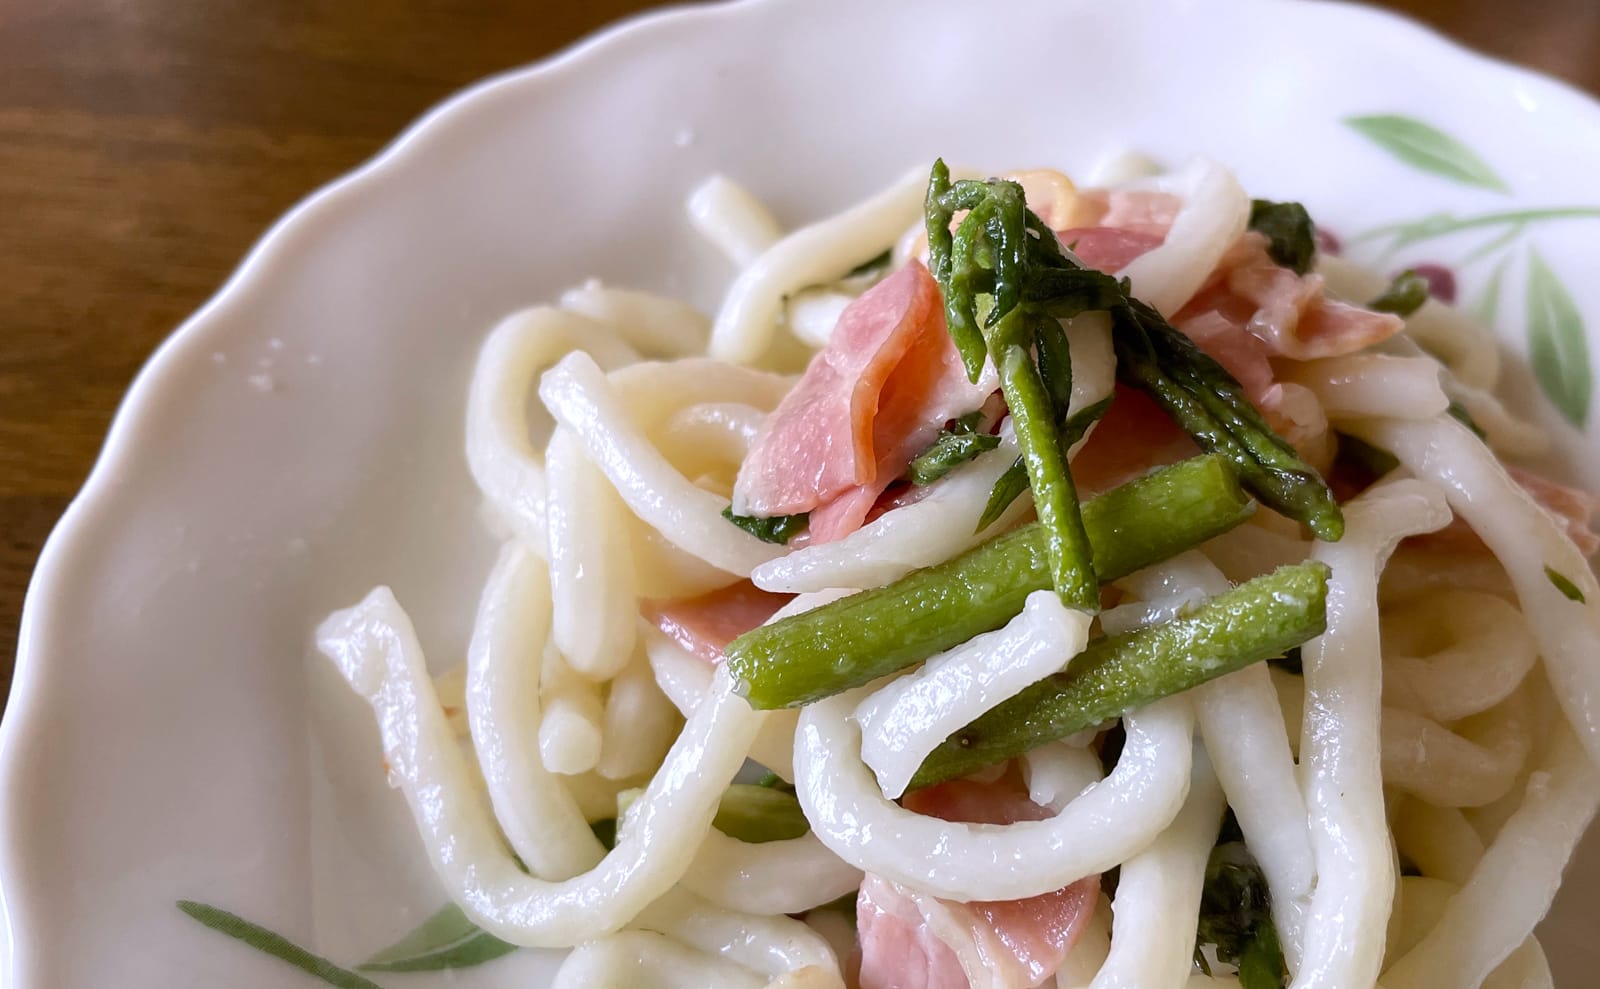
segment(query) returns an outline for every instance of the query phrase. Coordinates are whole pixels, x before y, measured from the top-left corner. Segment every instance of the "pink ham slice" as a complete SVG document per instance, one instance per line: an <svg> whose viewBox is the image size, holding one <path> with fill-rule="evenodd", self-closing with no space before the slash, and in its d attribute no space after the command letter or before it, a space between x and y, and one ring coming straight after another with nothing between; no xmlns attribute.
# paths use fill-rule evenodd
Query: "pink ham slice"
<svg viewBox="0 0 1600 989"><path fill-rule="evenodd" d="M857 919L861 948L860 989L966 989L973 985L1019 987L1038 985L1058 968L1092 916L1098 899L1099 876L1089 877L1054 892L1016 901L959 903L911 894L876 876L867 875L858 897ZM955 781L909 794L904 802L907 809L946 820L993 824L1048 818L1051 812L1002 784ZM969 967L982 967L981 981L974 982Z"/></svg>
<svg viewBox="0 0 1600 989"><path fill-rule="evenodd" d="M993 383L971 384L946 331L938 285L922 264L913 261L862 295L844 311L827 346L814 357L800 381L764 424L736 478L733 502L737 513L764 516L811 512L810 538L813 543L828 542L860 527L880 493L903 474L913 457L929 444L948 420L980 406L994 388Z"/></svg>
<svg viewBox="0 0 1600 989"><path fill-rule="evenodd" d="M791 599L792 595L769 592L758 588L748 579L732 585L691 598L643 601L641 609L643 615L686 651L714 664L722 660L724 649L734 638L762 624Z"/></svg>

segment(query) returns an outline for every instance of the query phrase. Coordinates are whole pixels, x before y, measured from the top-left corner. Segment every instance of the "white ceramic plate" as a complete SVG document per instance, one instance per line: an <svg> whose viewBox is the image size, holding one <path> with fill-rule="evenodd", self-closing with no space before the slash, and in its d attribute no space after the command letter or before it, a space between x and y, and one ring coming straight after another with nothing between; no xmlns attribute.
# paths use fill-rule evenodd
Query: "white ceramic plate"
<svg viewBox="0 0 1600 989"><path fill-rule="evenodd" d="M1384 263L1451 262L1469 303L1498 285L1497 322L1516 351L1534 334L1546 382L1574 418L1586 417L1592 390L1584 325L1600 326L1600 282L1589 273L1599 227L1600 106L1564 85L1472 55L1405 21L1358 7L1288 2L1160 3L769 0L653 16L613 31L550 63L489 82L434 112L371 165L306 202L272 230L225 289L161 349L133 386L90 481L49 542L28 597L16 680L0 748L0 875L9 934L0 952L12 986L300 986L306 976L197 925L173 908L179 898L218 903L348 964L395 940L442 900L362 737L315 754L308 726L336 697L308 652L308 633L320 615L387 581L410 607L436 663L459 656L488 555L460 445L464 386L472 353L493 319L598 272L612 282L674 291L712 308L730 272L688 232L680 202L698 178L720 169L747 183L791 222L826 212L937 155L994 168L1048 163L1078 172L1111 148L1139 148L1172 162L1198 152L1231 163L1255 195L1299 199L1368 260L1386 246L1360 232L1446 213L1463 219L1545 207L1580 210L1568 217L1488 222L1449 234L1436 218ZM1587 985L1600 957L1590 933L1598 896L1593 852L1585 881L1571 883L1544 933L1562 985ZM462 974L461 984L538 985L553 968L549 955L522 952ZM1403 116L1359 130L1347 117ZM1502 233L1478 261L1461 260Z"/></svg>

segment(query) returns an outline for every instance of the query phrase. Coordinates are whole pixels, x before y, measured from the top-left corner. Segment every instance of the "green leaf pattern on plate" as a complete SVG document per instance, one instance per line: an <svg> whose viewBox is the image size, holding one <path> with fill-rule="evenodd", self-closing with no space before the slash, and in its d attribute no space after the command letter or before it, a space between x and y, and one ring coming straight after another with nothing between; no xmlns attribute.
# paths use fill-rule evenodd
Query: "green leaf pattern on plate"
<svg viewBox="0 0 1600 989"><path fill-rule="evenodd" d="M1460 142L1434 127L1414 118L1395 114L1346 117L1348 125L1392 154L1414 167L1464 183L1508 194L1511 188L1477 154Z"/></svg>
<svg viewBox="0 0 1600 989"><path fill-rule="evenodd" d="M1530 244L1524 292L1530 364L1537 380L1555 408L1580 429L1587 423L1593 383L1586 328L1577 303L1544 258ZM1375 227L1353 237L1351 244L1384 244L1377 260L1384 261L1403 248L1479 230L1489 235L1455 262L1455 268L1465 268L1491 257L1497 260L1472 310L1483 322L1492 324L1499 311L1511 249L1531 228L1551 222L1600 219L1600 206L1558 206L1494 211L1464 217L1442 211ZM1400 160L1420 170L1464 184L1510 194L1511 188L1474 150L1434 126L1398 113L1346 117L1343 122Z"/></svg>
<svg viewBox="0 0 1600 989"><path fill-rule="evenodd" d="M1586 422L1593 382L1584 323L1576 304L1559 279L1536 250L1530 250L1527 284L1527 315L1530 361L1535 376L1550 399L1566 418L1581 428Z"/></svg>
<svg viewBox="0 0 1600 989"><path fill-rule="evenodd" d="M456 904L450 903L396 943L374 955L357 968L366 971L416 972L472 967L497 958L516 950L517 946L501 940L477 927Z"/></svg>
<svg viewBox="0 0 1600 989"><path fill-rule="evenodd" d="M357 968L366 971L389 972L422 972L473 967L515 951L517 946L503 941L475 926L454 903L445 906L393 945L377 953ZM295 966L327 984L342 989L383 989L375 982L315 954L276 933L217 907L192 901L178 901L178 908L201 924L268 955Z"/></svg>

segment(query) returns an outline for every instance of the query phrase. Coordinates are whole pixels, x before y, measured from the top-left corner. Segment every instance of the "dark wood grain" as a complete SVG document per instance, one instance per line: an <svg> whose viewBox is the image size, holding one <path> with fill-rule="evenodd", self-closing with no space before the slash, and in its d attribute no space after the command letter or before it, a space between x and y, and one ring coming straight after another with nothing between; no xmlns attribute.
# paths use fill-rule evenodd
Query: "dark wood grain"
<svg viewBox="0 0 1600 989"><path fill-rule="evenodd" d="M265 227L305 194L369 157L429 105L484 75L534 60L645 4L623 0L387 0L375 4L322 0L0 0L0 698L6 694L25 584L47 532L87 473L121 393L154 345L213 292ZM1488 52L1532 65L1600 92L1600 5L1590 0L1404 0L1390 4Z"/></svg>

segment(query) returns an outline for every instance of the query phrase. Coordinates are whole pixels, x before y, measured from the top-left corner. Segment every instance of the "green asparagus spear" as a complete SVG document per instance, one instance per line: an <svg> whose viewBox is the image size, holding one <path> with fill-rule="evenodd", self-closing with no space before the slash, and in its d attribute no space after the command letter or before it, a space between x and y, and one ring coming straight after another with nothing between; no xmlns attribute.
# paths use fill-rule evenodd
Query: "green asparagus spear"
<svg viewBox="0 0 1600 989"><path fill-rule="evenodd" d="M1275 434L1244 395L1241 386L1224 368L1144 303L1134 300L1113 312L1113 340L1120 379L1146 392L1207 450L1226 457L1239 473L1240 481L1270 507L1291 518L1306 522L1320 539L1335 541L1342 535L1344 518L1332 493L1317 472L1301 460L1290 445Z"/></svg>
<svg viewBox="0 0 1600 989"><path fill-rule="evenodd" d="M932 444L911 462L907 476L913 485L923 486L933 483L961 464L997 447L1001 441L999 436L977 431L981 412L972 412L954 421L952 426L942 431Z"/></svg>
<svg viewBox="0 0 1600 989"><path fill-rule="evenodd" d="M1052 586L1043 529L1036 523L1002 535L954 559L912 573L884 587L861 592L824 606L753 630L732 641L726 651L727 665L753 707L766 709L803 704L879 678L1001 626L1019 613L1029 592ZM1085 502L1083 517L1097 577L1109 581L1187 549L1242 522L1254 508L1221 458L1204 455L1159 470Z"/></svg>
<svg viewBox="0 0 1600 989"><path fill-rule="evenodd" d="M1187 616L1096 640L1061 673L1048 677L1009 699L952 736L929 756L912 781L913 788L963 776L1048 742L1096 726L1132 710L1262 660L1275 657L1324 631L1328 567L1318 561L1287 566L1253 579L1209 600Z"/></svg>

